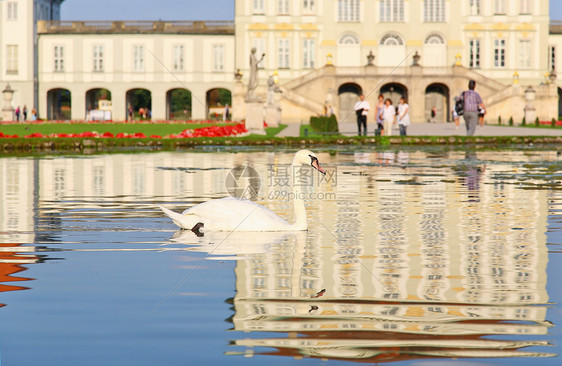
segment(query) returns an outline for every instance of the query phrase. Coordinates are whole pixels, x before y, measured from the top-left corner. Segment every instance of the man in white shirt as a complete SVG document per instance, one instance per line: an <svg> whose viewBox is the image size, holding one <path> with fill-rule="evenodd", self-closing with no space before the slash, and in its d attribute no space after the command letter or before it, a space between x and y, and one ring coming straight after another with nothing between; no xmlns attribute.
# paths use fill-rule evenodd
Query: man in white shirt
<svg viewBox="0 0 562 366"><path fill-rule="evenodd" d="M357 117L358 135L360 136L362 135L361 131L363 128L363 135L367 135L367 118L370 107L369 103L365 99L364 94L360 94L359 99L356 103L354 109L356 113Z"/></svg>

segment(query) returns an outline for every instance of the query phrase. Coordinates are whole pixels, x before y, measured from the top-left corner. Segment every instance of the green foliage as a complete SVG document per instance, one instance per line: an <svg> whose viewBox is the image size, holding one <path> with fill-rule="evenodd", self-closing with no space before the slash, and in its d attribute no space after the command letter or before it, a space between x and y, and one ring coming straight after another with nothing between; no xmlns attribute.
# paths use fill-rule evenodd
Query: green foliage
<svg viewBox="0 0 562 366"><path fill-rule="evenodd" d="M556 119L554 118L552 118L551 122L551 126L552 128L556 127Z"/></svg>
<svg viewBox="0 0 562 366"><path fill-rule="evenodd" d="M513 126L513 117L510 117L509 121L508 122L509 125L512 126Z"/></svg>
<svg viewBox="0 0 562 366"><path fill-rule="evenodd" d="M175 89L170 92L169 96L170 108L170 119L188 119L191 117L192 109L192 95L190 91L185 89Z"/></svg>
<svg viewBox="0 0 562 366"><path fill-rule="evenodd" d="M134 89L128 93L130 96L130 102L135 112L142 108L147 108L152 109L151 104L151 94L149 90L143 89Z"/></svg>
<svg viewBox="0 0 562 366"><path fill-rule="evenodd" d="M526 118L524 117L523 116L522 123L521 123L524 127L526 124Z"/></svg>
<svg viewBox="0 0 562 366"><path fill-rule="evenodd" d="M498 125L501 125L501 116L498 116Z"/></svg>
<svg viewBox="0 0 562 366"><path fill-rule="evenodd" d="M339 132L337 120L335 114L328 117L324 116L315 117L315 116L310 117L310 126L315 130L319 132L330 133L337 133Z"/></svg>
<svg viewBox="0 0 562 366"><path fill-rule="evenodd" d="M535 126L539 126L540 125L540 121L538 117L536 117L535 122Z"/></svg>

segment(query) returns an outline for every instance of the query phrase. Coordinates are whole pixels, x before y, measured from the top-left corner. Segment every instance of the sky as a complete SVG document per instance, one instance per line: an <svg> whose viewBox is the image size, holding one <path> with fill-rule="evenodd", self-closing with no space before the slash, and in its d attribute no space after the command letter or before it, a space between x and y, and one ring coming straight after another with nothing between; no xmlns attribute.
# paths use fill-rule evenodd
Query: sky
<svg viewBox="0 0 562 366"><path fill-rule="evenodd" d="M98 0L94 1L76 0L65 0L62 5L61 20L179 20L234 20L234 0L114 0ZM550 0L551 14L551 19L562 20L562 0Z"/></svg>

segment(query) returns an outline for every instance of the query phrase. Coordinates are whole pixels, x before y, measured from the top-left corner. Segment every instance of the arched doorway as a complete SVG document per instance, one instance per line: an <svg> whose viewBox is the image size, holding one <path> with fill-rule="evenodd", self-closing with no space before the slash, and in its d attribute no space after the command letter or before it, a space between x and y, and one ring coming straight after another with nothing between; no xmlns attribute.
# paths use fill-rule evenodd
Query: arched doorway
<svg viewBox="0 0 562 366"><path fill-rule="evenodd" d="M431 117L431 111L434 106L436 110L436 121L439 122L450 121L451 119L449 103L449 89L445 84L435 83L430 85L426 88L425 95L425 120L429 121Z"/></svg>
<svg viewBox="0 0 562 366"><path fill-rule="evenodd" d="M377 65L384 67L390 67L405 66L406 51L405 44L403 40L399 35L390 33L382 37L378 46L379 52L378 60Z"/></svg>
<svg viewBox="0 0 562 366"><path fill-rule="evenodd" d="M380 90L380 94L384 95L385 101L387 98L391 99L393 106L397 106L401 97L408 98L408 91L407 87L399 83L390 83L382 86Z"/></svg>
<svg viewBox="0 0 562 366"><path fill-rule="evenodd" d="M96 120L99 121L112 120L111 92L109 90L101 88L94 88L96 89L91 89L86 92L86 119L90 121Z"/></svg>
<svg viewBox="0 0 562 366"><path fill-rule="evenodd" d="M126 113L128 120L143 119L151 120L151 92L146 89L138 88L127 91L126 96ZM132 116L130 115L132 110Z"/></svg>
<svg viewBox="0 0 562 366"><path fill-rule="evenodd" d="M71 120L71 93L68 89L57 88L56 89L52 89L47 92L47 118L51 120Z"/></svg>
<svg viewBox="0 0 562 366"><path fill-rule="evenodd" d="M166 95L166 118L169 120L187 120L191 119L192 113L192 96L191 91L181 88L169 90Z"/></svg>
<svg viewBox="0 0 562 366"><path fill-rule="evenodd" d="M362 93L362 88L358 84L352 83L345 83L340 86L338 90L338 101L339 105L338 110L338 121L345 122L351 122L355 121L355 117L354 108L355 104L358 100L359 95Z"/></svg>
<svg viewBox="0 0 562 366"><path fill-rule="evenodd" d="M349 33L342 35L338 43L336 65L341 67L352 66L360 66L360 44L359 39L356 35Z"/></svg>
<svg viewBox="0 0 562 366"><path fill-rule="evenodd" d="M441 35L433 33L429 35L424 42L422 58L421 65L428 67L442 67L446 66L447 62L446 57L446 46L445 39Z"/></svg>
<svg viewBox="0 0 562 366"><path fill-rule="evenodd" d="M231 93L228 89L220 88L216 88L207 91L206 95L206 99L207 115L210 119L217 119L222 120L226 105L232 106L232 97ZM230 109L230 116L232 113Z"/></svg>

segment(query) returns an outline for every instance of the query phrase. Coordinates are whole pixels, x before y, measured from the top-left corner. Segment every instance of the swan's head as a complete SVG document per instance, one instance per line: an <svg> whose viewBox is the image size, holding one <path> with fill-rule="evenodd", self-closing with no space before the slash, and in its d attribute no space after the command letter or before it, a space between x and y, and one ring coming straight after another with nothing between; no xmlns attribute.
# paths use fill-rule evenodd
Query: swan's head
<svg viewBox="0 0 562 366"><path fill-rule="evenodd" d="M308 150L299 150L295 155L293 161L293 165L310 165L321 173L326 174L325 170L321 168L319 161L316 155L312 151Z"/></svg>

